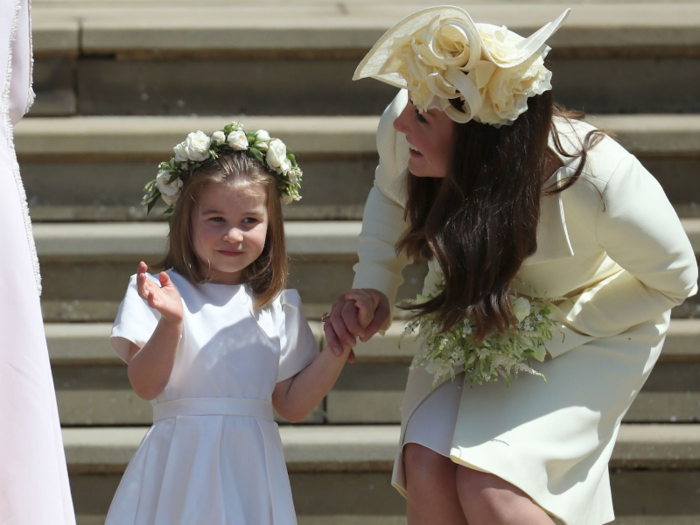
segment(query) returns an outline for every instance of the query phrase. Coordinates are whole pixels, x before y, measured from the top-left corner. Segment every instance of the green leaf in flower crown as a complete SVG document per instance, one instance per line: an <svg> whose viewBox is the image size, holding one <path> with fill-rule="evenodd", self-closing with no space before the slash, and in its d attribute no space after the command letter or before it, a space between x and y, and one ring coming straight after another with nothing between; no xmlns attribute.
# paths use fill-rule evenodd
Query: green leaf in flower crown
<svg viewBox="0 0 700 525"><path fill-rule="evenodd" d="M171 169L172 165L168 162L161 162L158 167L159 167L159 170L167 170Z"/></svg>
<svg viewBox="0 0 700 525"><path fill-rule="evenodd" d="M251 146L248 150L254 157L264 165L265 165L264 157L262 153L259 149L256 148Z"/></svg>
<svg viewBox="0 0 700 525"><path fill-rule="evenodd" d="M147 210L147 214L149 214L159 198L161 197L161 193L157 188L154 192L154 196L152 201L148 203Z"/></svg>
<svg viewBox="0 0 700 525"><path fill-rule="evenodd" d="M287 158L292 162L292 163L295 167L297 165L295 156L293 153L292 154L288 148Z"/></svg>
<svg viewBox="0 0 700 525"><path fill-rule="evenodd" d="M233 124L229 124L225 126L223 132L227 135L233 131Z"/></svg>
<svg viewBox="0 0 700 525"><path fill-rule="evenodd" d="M213 149L213 148L209 150L210 155L212 159L216 160L218 158L218 154L215 149Z"/></svg>

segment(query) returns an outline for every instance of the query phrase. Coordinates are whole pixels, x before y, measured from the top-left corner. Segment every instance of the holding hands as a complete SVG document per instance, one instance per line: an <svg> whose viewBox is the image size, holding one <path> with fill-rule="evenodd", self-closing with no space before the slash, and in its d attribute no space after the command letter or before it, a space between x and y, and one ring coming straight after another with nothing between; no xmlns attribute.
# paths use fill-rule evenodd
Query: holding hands
<svg viewBox="0 0 700 525"><path fill-rule="evenodd" d="M324 325L324 330L328 344L332 351L339 356L343 355L343 348L355 347L358 336L362 342L366 342L380 330L389 317L390 313L389 301L385 294L375 289L353 289L338 298L338 301L334 304L329 318Z"/></svg>
<svg viewBox="0 0 700 525"><path fill-rule="evenodd" d="M159 286L149 278L147 274L148 267L144 261L139 263L137 274L137 285L139 296L146 301L147 301L150 307L155 309L162 315L162 319L166 322L173 325L177 325L181 324L183 317L183 311L181 297L167 273L161 271L158 277L161 285Z"/></svg>

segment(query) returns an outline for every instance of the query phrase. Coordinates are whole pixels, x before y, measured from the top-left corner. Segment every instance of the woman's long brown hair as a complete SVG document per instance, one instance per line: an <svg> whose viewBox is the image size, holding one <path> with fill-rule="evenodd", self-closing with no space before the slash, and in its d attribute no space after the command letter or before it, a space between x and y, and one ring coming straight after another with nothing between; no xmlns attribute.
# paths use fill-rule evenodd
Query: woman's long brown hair
<svg viewBox="0 0 700 525"><path fill-rule="evenodd" d="M435 258L444 275L445 288L432 299L419 305L405 306L421 315L433 314L444 330L448 330L467 315L472 314L476 326L475 336L478 341L495 331L504 332L514 323L510 294L511 284L526 258L534 254L537 248L537 232L541 196L560 192L574 184L581 174L588 150L603 136L595 133L587 135L580 151L566 153L552 124L552 117L580 118L582 114L568 112L554 103L550 92L528 99L528 109L511 125L498 128L473 121L463 124L454 124L455 135L451 161L445 178L408 177L408 201L405 214L410 226L397 243L396 250L415 258ZM543 188L548 140L551 132L556 150L566 157L582 157L575 174L560 187Z"/></svg>
<svg viewBox="0 0 700 525"><path fill-rule="evenodd" d="M163 269L173 268L194 283L206 283L209 279L206 261L200 261L195 252L192 236L192 218L195 213L199 195L207 184L233 184L242 186L244 190L248 187L262 187L267 196L268 228L264 247L260 256L244 270L243 277L254 293L254 306L261 308L270 303L285 287L288 274L288 259L285 246L284 225L277 180L261 163L250 157L244 152L236 152L207 161L185 181L171 219L169 239L169 251L159 267Z"/></svg>

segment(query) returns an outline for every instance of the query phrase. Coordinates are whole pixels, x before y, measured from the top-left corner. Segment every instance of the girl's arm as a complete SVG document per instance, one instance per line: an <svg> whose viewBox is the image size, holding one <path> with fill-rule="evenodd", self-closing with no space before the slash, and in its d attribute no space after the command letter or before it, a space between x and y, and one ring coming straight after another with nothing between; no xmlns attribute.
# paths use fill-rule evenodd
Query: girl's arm
<svg viewBox="0 0 700 525"><path fill-rule="evenodd" d="M146 344L140 349L135 343L130 343L128 359L128 377L136 394L147 401L155 398L165 389L173 369L182 331L183 308L180 296L168 275L164 272L159 273L160 287L146 276L147 265L141 261L138 269L137 280L139 295L148 302L149 306L159 311L162 316L154 332Z"/></svg>
<svg viewBox="0 0 700 525"><path fill-rule="evenodd" d="M272 404L276 411L289 422L295 423L304 419L321 401L328 393L335 383L350 353L350 348L345 349L341 357L336 356L327 346L314 360L310 365L295 375L277 384L272 396Z"/></svg>

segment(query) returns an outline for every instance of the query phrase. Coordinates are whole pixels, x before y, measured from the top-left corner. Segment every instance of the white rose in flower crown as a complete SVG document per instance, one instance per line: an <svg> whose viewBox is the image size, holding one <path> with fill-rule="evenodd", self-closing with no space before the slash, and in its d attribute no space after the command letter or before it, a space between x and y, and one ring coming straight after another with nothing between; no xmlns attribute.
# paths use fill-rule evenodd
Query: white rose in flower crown
<svg viewBox="0 0 700 525"><path fill-rule="evenodd" d="M269 134L266 130L259 130L255 133L256 143L255 147L262 151L267 151L269 142L271 138Z"/></svg>
<svg viewBox="0 0 700 525"><path fill-rule="evenodd" d="M269 142L266 157L267 164L272 168L278 171L284 172L283 166L287 166L287 171L291 168L291 164L287 157L286 145L279 139L273 139Z"/></svg>
<svg viewBox="0 0 700 525"><path fill-rule="evenodd" d="M282 205L286 205L292 203L293 199L289 194L283 193L280 196L280 202Z"/></svg>
<svg viewBox="0 0 700 525"><path fill-rule="evenodd" d="M242 151L247 150L248 146L248 140L244 131L240 130L236 130L229 133L228 138L228 143L234 150L238 151Z"/></svg>
<svg viewBox="0 0 700 525"><path fill-rule="evenodd" d="M172 176L172 172L165 170L160 170L156 178L156 185L161 194L161 196L165 203L170 206L174 205L178 198L183 184L182 180L178 178L171 182L169 182Z"/></svg>
<svg viewBox="0 0 700 525"><path fill-rule="evenodd" d="M218 146L224 144L226 141L226 136L223 131L217 131L212 134L211 141L212 144Z"/></svg>
<svg viewBox="0 0 700 525"><path fill-rule="evenodd" d="M172 182L169 181L173 174L169 171L165 170L160 170L157 175L156 180L156 184L158 188L162 195L173 196L178 194L183 184L182 180L179 177Z"/></svg>
<svg viewBox="0 0 700 525"><path fill-rule="evenodd" d="M530 314L531 310L531 305L528 299L522 297L518 297L512 306L513 313L518 321L521 322Z"/></svg>
<svg viewBox="0 0 700 525"><path fill-rule="evenodd" d="M189 157L188 157L185 143L184 141L173 148L175 159L178 162L185 162L189 161Z"/></svg>
<svg viewBox="0 0 700 525"><path fill-rule="evenodd" d="M185 150L189 159L196 162L203 161L209 158L210 156L209 150L211 145L211 140L205 133L200 131L190 133L184 143Z"/></svg>
<svg viewBox="0 0 700 525"><path fill-rule="evenodd" d="M299 180L301 176L302 172L301 171L298 167L292 167L288 172L287 174L289 181L292 185L296 184Z"/></svg>
<svg viewBox="0 0 700 525"><path fill-rule="evenodd" d="M172 196L166 195L167 194L162 194L161 196L164 202L169 206L174 206L177 201L179 197L179 191L178 193Z"/></svg>

